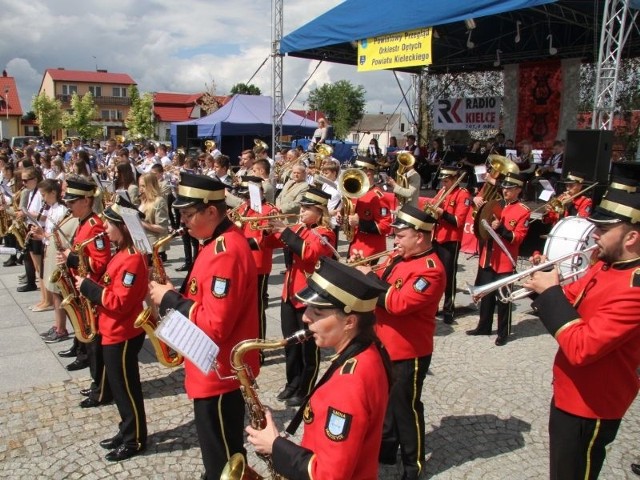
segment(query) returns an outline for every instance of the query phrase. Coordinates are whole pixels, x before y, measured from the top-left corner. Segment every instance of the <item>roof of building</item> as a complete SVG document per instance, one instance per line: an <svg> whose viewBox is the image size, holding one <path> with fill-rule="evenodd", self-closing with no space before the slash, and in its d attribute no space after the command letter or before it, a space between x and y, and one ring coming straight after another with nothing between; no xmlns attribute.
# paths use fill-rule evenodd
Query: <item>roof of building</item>
<svg viewBox="0 0 640 480"><path fill-rule="evenodd" d="M392 126L395 126L401 119L401 114L364 114L361 120L352 126L352 130L355 130L363 132L377 132L390 130Z"/></svg>
<svg viewBox="0 0 640 480"><path fill-rule="evenodd" d="M18 92L14 77L8 76L5 69L0 77L0 96L4 99L6 94L8 97L8 116L22 116L23 114ZM4 102L0 102L0 116L7 116L7 110L5 107L6 103Z"/></svg>
<svg viewBox="0 0 640 480"><path fill-rule="evenodd" d="M190 94L171 92L154 92L154 112L158 120L162 122L178 122L193 119L192 114L194 109L198 104L204 93L196 93ZM232 98L228 96L214 96L219 106L223 106Z"/></svg>
<svg viewBox="0 0 640 480"><path fill-rule="evenodd" d="M290 111L305 118L309 120L316 121L316 122L321 118L325 118L326 120L326 116L323 112L316 110L298 110L292 109Z"/></svg>
<svg viewBox="0 0 640 480"><path fill-rule="evenodd" d="M91 71L68 70L63 68L52 68L45 70L44 76L48 75L55 81L62 81L109 84L135 85L136 83L128 74L122 73L111 73L105 70Z"/></svg>

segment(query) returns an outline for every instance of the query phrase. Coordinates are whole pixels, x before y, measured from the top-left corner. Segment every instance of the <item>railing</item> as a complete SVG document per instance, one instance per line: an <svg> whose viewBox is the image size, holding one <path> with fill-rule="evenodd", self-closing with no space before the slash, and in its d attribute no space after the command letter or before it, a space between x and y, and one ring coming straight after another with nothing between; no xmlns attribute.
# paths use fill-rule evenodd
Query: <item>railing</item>
<svg viewBox="0 0 640 480"><path fill-rule="evenodd" d="M97 105L112 105L131 106L131 98L129 97L98 96L100 97L94 97L94 103ZM72 95L67 95L57 94L55 98L63 103L70 103Z"/></svg>

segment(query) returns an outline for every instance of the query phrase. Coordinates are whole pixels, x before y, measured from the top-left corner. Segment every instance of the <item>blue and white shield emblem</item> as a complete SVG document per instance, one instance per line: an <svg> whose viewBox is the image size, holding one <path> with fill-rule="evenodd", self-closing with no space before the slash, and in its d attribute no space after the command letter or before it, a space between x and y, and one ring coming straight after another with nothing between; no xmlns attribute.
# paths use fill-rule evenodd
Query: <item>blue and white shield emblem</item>
<svg viewBox="0 0 640 480"><path fill-rule="evenodd" d="M95 239L95 245L98 250L103 250L105 247L105 245L103 237L100 236Z"/></svg>
<svg viewBox="0 0 640 480"><path fill-rule="evenodd" d="M135 274L127 271L125 271L122 282L125 287L130 288L134 283L136 276Z"/></svg>
<svg viewBox="0 0 640 480"><path fill-rule="evenodd" d="M344 441L348 436L352 419L352 415L341 412L329 406L327 417L327 421L325 427L325 433L330 440L337 441Z"/></svg>
<svg viewBox="0 0 640 480"><path fill-rule="evenodd" d="M364 65L366 62L366 55L362 55L359 57L359 61L360 65Z"/></svg>
<svg viewBox="0 0 640 480"><path fill-rule="evenodd" d="M414 282L413 286L415 291L421 293L423 292L429 287L430 283L429 281L422 277L420 277Z"/></svg>
<svg viewBox="0 0 640 480"><path fill-rule="evenodd" d="M213 295L217 298L223 298L227 296L229 288L229 283L230 283L229 279L218 277L214 277L212 281L212 285L211 290Z"/></svg>

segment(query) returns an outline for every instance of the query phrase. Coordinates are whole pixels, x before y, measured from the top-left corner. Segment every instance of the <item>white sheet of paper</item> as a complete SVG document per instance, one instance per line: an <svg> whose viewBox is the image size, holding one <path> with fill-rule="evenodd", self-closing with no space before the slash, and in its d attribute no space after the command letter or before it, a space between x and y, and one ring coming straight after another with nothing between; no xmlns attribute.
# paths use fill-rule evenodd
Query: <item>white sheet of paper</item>
<svg viewBox="0 0 640 480"><path fill-rule="evenodd" d="M538 198L544 202L548 202L554 195L554 191L552 189L551 191L549 190L543 189L545 190L542 190Z"/></svg>
<svg viewBox="0 0 640 480"><path fill-rule="evenodd" d="M207 336L203 330L202 330L181 313L175 310L169 310L160 323L156 331L157 337L193 363L206 375L213 369L219 352L219 348L213 340Z"/></svg>
<svg viewBox="0 0 640 480"><path fill-rule="evenodd" d="M517 150L513 149L506 149L505 154L506 157L513 160L513 159L517 158Z"/></svg>
<svg viewBox="0 0 640 480"><path fill-rule="evenodd" d="M121 207L121 215L128 229L133 241L135 247L139 252L147 254L152 252L152 247L150 243L140 219L138 215L138 211L134 209Z"/></svg>
<svg viewBox="0 0 640 480"><path fill-rule="evenodd" d="M534 158L534 163L538 164L542 164L542 156L543 150L539 149L534 149L533 151L532 149L533 160Z"/></svg>
<svg viewBox="0 0 640 480"><path fill-rule="evenodd" d="M261 190L259 185L249 181L248 186L250 197L251 210L252 209L258 213L262 213L262 197Z"/></svg>
<svg viewBox="0 0 640 480"><path fill-rule="evenodd" d="M474 170L476 178L477 181L481 183L485 181L485 178L487 170L486 165L482 164L483 165L478 165L474 166Z"/></svg>

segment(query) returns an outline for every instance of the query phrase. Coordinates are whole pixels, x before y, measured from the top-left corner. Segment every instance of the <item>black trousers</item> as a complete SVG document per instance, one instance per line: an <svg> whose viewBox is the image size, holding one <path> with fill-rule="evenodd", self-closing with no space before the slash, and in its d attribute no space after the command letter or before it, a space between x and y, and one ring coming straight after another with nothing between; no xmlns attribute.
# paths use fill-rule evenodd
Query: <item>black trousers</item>
<svg viewBox="0 0 640 480"><path fill-rule="evenodd" d="M207 480L218 480L229 458L236 453L241 453L246 456L246 451L244 447L244 425L245 403L239 389L217 396L194 400L194 414L197 433Z"/></svg>
<svg viewBox="0 0 640 480"><path fill-rule="evenodd" d="M90 388L91 390L89 397L100 402L105 403L111 401L113 397L107 377L103 355L103 348L100 335L97 335L92 341L88 343L79 342L79 344L84 346L86 353L86 358L89 362L89 368L92 381Z"/></svg>
<svg viewBox="0 0 640 480"><path fill-rule="evenodd" d="M445 317L449 316L453 319L455 312L455 296L457 284L456 279L458 260L460 248L460 242L452 242L434 243L436 254L444 266L446 274L446 286L445 290L443 310Z"/></svg>
<svg viewBox="0 0 640 480"><path fill-rule="evenodd" d="M550 480L569 480L578 479L597 480L606 455L605 447L615 439L621 420L612 420L592 419L575 416L556 408L552 399L550 410L549 425L550 451Z"/></svg>
<svg viewBox="0 0 640 480"><path fill-rule="evenodd" d="M196 258L199 250L199 241L187 233L185 233L182 237L185 259L185 264L192 265Z"/></svg>
<svg viewBox="0 0 640 480"><path fill-rule="evenodd" d="M121 418L118 434L122 439L125 446L137 449L145 448L147 439L147 430L146 417L139 370L138 355L144 343L145 334L143 333L134 338L117 344L102 346L105 368L110 388Z"/></svg>
<svg viewBox="0 0 640 480"><path fill-rule="evenodd" d="M480 305L480 317L477 329L480 333L491 334L492 329L494 312L497 306L498 326L497 333L498 337L506 339L510 334L512 318L512 304L498 301L497 292L489 294L482 298ZM476 286L484 285L511 275L511 273L496 273L492 268L479 268L475 282Z"/></svg>
<svg viewBox="0 0 640 480"><path fill-rule="evenodd" d="M423 357L393 362L393 381L390 392L389 401L384 421L380 455L380 461L384 463L394 463L399 445L405 473L403 479L417 479L424 467L425 447L425 430L424 407L420 397L423 385L431 360L431 354Z"/></svg>
<svg viewBox="0 0 640 480"><path fill-rule="evenodd" d="M259 325L259 338L264 339L266 334L266 311L268 304L268 286L269 274L259 274L258 277L258 305L260 322Z"/></svg>
<svg viewBox="0 0 640 480"><path fill-rule="evenodd" d="M285 354L287 386L293 387L298 395L303 396L308 395L315 384L318 375L320 360L319 350L313 338L301 343L285 347ZM281 323L282 333L284 337L288 337L300 329L307 329L307 326L303 323L302 318L305 308L296 309L290 302L281 302Z"/></svg>

